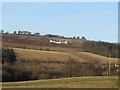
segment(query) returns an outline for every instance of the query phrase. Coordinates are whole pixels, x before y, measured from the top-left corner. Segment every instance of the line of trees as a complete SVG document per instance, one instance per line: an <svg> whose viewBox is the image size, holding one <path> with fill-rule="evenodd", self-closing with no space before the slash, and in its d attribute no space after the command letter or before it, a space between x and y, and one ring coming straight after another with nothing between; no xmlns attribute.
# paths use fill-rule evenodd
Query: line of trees
<svg viewBox="0 0 120 90"><path fill-rule="evenodd" d="M40 33L38 32L32 34L32 32L26 31L14 31L12 34L25 35L31 35L36 36L40 36ZM4 30L0 30L2 31L0 33L3 34L9 34L8 30L6 33Z"/></svg>
<svg viewBox="0 0 120 90"><path fill-rule="evenodd" d="M15 31L11 34L25 35L38 36L40 36L40 33L38 32L32 34L32 32L26 31ZM48 34L44 35L46 37L51 37L62 38L66 38L66 37L58 35ZM84 36L80 38L79 36L75 37L77 36L73 36L73 38L74 39L75 39L87 40ZM3 34L10 34L7 30L6 32L3 30L2 29L0 33ZM71 37L67 37L70 38L72 39Z"/></svg>
<svg viewBox="0 0 120 90"><path fill-rule="evenodd" d="M119 58L120 56L118 51L119 51L120 44L115 43L117 44L113 43L102 42L98 41L100 42L90 41L92 42L87 41L83 43L80 48L81 48L84 50L82 51L89 52L101 55L108 57L117 58Z"/></svg>

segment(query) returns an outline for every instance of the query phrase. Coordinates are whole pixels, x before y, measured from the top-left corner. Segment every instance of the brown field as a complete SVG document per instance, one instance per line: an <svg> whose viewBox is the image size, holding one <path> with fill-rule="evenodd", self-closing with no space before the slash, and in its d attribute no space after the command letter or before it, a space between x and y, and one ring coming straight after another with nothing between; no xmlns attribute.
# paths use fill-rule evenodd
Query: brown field
<svg viewBox="0 0 120 90"><path fill-rule="evenodd" d="M56 60L65 61L69 59L70 57L74 59L80 60L80 58L79 57L68 53L60 52L50 51L46 51L34 50L24 49L14 48L14 51L17 57L18 58L19 58L27 60Z"/></svg>
<svg viewBox="0 0 120 90"><path fill-rule="evenodd" d="M66 61L70 59L68 58L72 58L81 62L95 62L104 63L108 63L109 59L111 62L112 63L118 63L118 59L116 58L110 58L94 54L85 52L77 52L79 51L73 52L66 52L50 51L34 50L26 49L14 48L14 51L17 57L18 58L26 60L51 60Z"/></svg>
<svg viewBox="0 0 120 90"><path fill-rule="evenodd" d="M88 61L93 61L101 63L108 63L109 59L111 62L112 63L118 63L118 58L110 58L103 56L91 53L85 52L75 52L75 54L82 58L87 60Z"/></svg>

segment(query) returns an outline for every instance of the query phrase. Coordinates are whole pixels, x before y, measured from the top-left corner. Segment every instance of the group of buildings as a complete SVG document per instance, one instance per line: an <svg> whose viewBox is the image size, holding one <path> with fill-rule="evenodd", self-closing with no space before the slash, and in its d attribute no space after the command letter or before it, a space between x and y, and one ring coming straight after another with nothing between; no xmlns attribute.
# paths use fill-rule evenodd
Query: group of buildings
<svg viewBox="0 0 120 90"><path fill-rule="evenodd" d="M51 43L62 44L69 44L69 41L58 41L50 40Z"/></svg>

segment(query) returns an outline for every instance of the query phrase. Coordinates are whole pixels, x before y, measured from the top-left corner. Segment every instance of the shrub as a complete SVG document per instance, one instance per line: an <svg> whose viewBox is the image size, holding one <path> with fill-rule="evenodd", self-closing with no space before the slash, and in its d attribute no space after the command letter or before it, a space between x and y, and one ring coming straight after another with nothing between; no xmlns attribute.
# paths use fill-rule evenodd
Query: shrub
<svg viewBox="0 0 120 90"><path fill-rule="evenodd" d="M2 51L2 63L6 63L4 62L9 63L14 63L16 61L16 57L14 52L13 49L3 48Z"/></svg>

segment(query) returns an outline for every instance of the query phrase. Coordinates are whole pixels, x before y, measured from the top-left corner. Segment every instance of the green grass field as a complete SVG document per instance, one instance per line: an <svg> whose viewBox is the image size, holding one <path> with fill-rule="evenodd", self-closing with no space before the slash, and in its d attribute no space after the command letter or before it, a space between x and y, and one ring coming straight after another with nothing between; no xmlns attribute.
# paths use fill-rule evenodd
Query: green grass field
<svg viewBox="0 0 120 90"><path fill-rule="evenodd" d="M38 80L30 81L14 82L6 82L2 83L2 87L5 88L118 88L118 77L112 76L111 77L105 76L96 76L92 77L76 77L68 78L54 79Z"/></svg>

